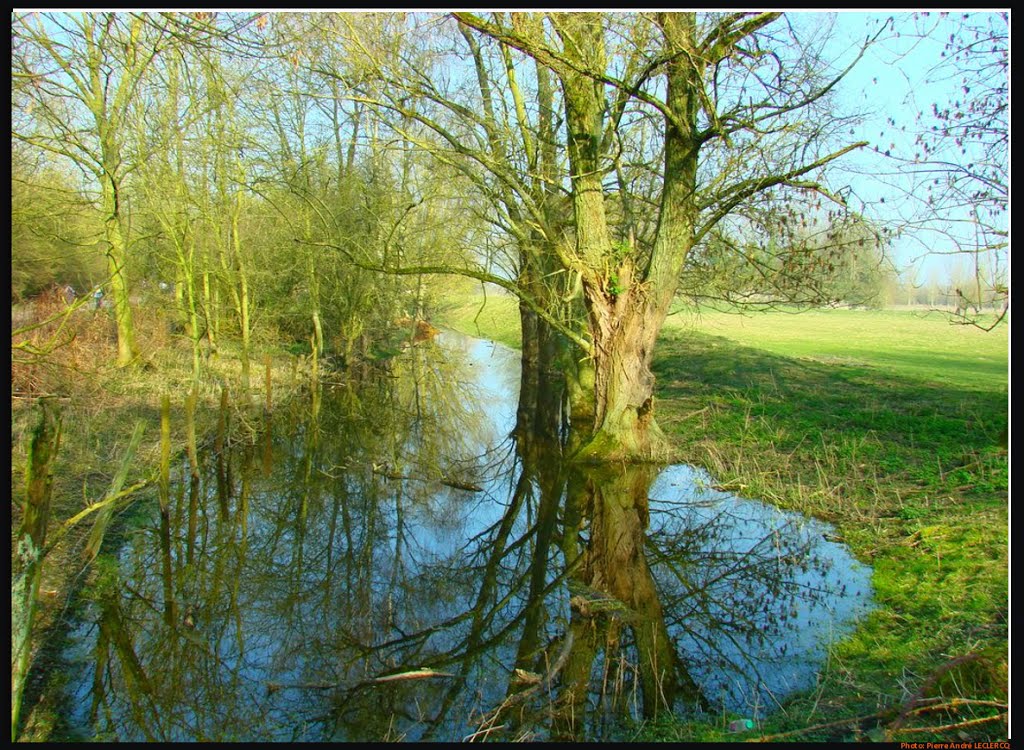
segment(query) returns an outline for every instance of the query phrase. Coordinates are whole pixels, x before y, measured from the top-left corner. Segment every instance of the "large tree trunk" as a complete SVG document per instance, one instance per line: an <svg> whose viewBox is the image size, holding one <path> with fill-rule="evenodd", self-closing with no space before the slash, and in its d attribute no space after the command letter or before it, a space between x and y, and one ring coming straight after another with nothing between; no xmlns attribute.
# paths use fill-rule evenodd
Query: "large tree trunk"
<svg viewBox="0 0 1024 750"><path fill-rule="evenodd" d="M663 312L645 303L643 299L625 299L621 305L590 296L588 300L591 331L594 343L593 358L594 428L590 439L577 454L577 459L585 461L661 460L667 457L668 449L664 436L654 417L654 376L650 368L655 342L665 317Z"/></svg>
<svg viewBox="0 0 1024 750"><path fill-rule="evenodd" d="M654 378L650 368L653 348L677 288L679 275L693 242L696 207L695 193L698 149L696 88L700 85L702 72L694 58L695 16L691 13L667 13L659 15L668 61L666 65L667 80L664 181L656 238L645 266L632 242L612 245L602 183L607 147L604 130L605 98L603 84L594 76L577 72L583 69L604 75L606 64L601 18L594 14L569 14L557 17L556 26L567 56L575 65L560 71L565 102L572 180L576 238L575 269L581 276L593 348L594 388L594 428L592 437L577 454L579 461L658 461L668 456L667 443L654 418Z"/></svg>
<svg viewBox="0 0 1024 750"><path fill-rule="evenodd" d="M578 455L579 459L599 461L656 457L664 452L660 432L654 424L652 406L653 378L648 367L656 329L652 331L643 319L646 309L634 284L635 270L629 253L613 249L606 212L602 173L605 100L603 85L592 77L568 68L560 73L565 102L572 180L577 272L581 275L593 349L594 433ZM569 57L574 59L579 69L604 71L606 63L601 19L598 14L572 14L558 17L557 28Z"/></svg>

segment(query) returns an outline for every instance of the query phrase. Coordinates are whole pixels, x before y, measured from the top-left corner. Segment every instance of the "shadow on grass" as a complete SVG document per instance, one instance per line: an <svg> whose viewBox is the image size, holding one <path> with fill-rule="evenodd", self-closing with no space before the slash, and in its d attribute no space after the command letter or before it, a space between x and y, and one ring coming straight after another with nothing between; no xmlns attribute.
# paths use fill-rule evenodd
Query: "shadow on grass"
<svg viewBox="0 0 1024 750"><path fill-rule="evenodd" d="M989 491L1006 490L1006 436L1009 405L1005 391L960 388L947 384L913 379L863 364L830 363L785 357L738 344L727 338L700 333L667 331L662 336L653 369L657 379L659 421L686 453L709 443L783 455L819 469L826 463L833 481L855 480L869 474L877 480L949 490L967 485ZM701 420L692 416L704 410Z"/></svg>

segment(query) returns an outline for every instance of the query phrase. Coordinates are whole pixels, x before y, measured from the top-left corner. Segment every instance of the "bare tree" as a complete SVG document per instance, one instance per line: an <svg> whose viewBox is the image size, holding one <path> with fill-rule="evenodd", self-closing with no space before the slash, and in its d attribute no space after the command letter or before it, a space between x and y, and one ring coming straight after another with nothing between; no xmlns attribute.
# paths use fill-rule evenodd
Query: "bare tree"
<svg viewBox="0 0 1024 750"><path fill-rule="evenodd" d="M970 279L960 279L962 293L956 296L980 302L983 298L995 311L995 316L983 315L980 304L956 305L954 321L991 330L1003 320L1009 308L1008 270L1009 190L1009 13L997 12L918 14L900 17L898 29L919 41L925 51L933 51L935 63L926 71L921 82L923 90L932 91L936 83L948 92L935 100L920 102L915 124L891 122L891 126L909 127L916 138L908 148L887 153L910 180L903 199L914 208L908 229L921 231L927 254L964 258L971 266Z"/></svg>
<svg viewBox="0 0 1024 750"><path fill-rule="evenodd" d="M102 217L111 292L118 336L117 363L120 367L133 363L138 355L129 299L128 249L130 244L130 213L127 203L126 182L140 161L127 144L131 121L144 76L167 41L167 35L137 15L113 13L16 13L12 25L12 61L15 101L29 116L21 119L12 131L14 137L36 148L67 159L91 179L98 192L98 206Z"/></svg>
<svg viewBox="0 0 1024 750"><path fill-rule="evenodd" d="M680 274L692 249L723 219L751 201L781 190L809 191L842 205L843 200L820 179L823 168L864 143L830 147L828 128L821 128L830 91L852 66L827 76L816 46L804 43L780 13L698 15L693 13L638 14L630 19L649 31L633 38L645 40L644 64L636 70L608 54L609 15L593 13L548 14L544 31L522 29L467 13L455 13L460 23L529 55L552 70L562 87L574 210L574 244L554 248L565 271L579 277L587 313L586 349L594 365L594 425L591 437L578 456L584 460L649 459L666 455L666 444L654 418L652 360L656 339L678 288ZM628 136L627 105L633 105L655 125L663 160L655 175L661 186L653 210L657 218L650 243L614 238L605 176L614 170L617 138Z"/></svg>

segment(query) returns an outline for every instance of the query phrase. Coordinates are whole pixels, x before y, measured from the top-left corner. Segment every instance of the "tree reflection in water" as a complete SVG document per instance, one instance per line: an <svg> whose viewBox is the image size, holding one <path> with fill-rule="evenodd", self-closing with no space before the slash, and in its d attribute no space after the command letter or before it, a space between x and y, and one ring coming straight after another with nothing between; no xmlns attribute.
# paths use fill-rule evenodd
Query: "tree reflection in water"
<svg viewBox="0 0 1024 750"><path fill-rule="evenodd" d="M758 715L791 690L810 687L827 643L867 607L869 574L840 547L822 540L823 527L695 484L686 467L578 467L561 462L564 396L549 377L497 346L448 334L437 343L414 347L390 363L390 373L315 391L306 404L278 416L269 435L273 456L251 445L206 456L197 487L182 467L182 484L161 545L159 513L129 532L116 559L99 564L91 592L95 607L74 635L72 702L75 724L97 740L408 740L614 738L621 719L726 708Z"/></svg>

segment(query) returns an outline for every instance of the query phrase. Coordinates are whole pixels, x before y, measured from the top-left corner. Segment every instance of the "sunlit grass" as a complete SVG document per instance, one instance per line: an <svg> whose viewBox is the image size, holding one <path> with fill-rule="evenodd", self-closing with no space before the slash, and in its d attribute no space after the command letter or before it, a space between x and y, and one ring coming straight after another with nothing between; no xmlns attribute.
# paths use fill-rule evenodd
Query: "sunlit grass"
<svg viewBox="0 0 1024 750"><path fill-rule="evenodd" d="M665 336L692 331L717 336L775 354L845 366L867 366L938 383L978 388L1005 387L1008 379L1008 325L1002 325L989 333L973 326L952 323L945 315L935 312L832 309L796 311L778 311L741 314L680 308L666 319ZM461 294L453 293L438 305L437 319L468 334L491 338L516 346L519 341L518 303L514 297L500 292L484 295L471 291Z"/></svg>
<svg viewBox="0 0 1024 750"><path fill-rule="evenodd" d="M493 340L517 349L521 344L519 307L517 298L502 291L489 291L486 296L478 292L479 286L469 289L462 287L455 287L450 293L436 303L434 319L444 325L469 335Z"/></svg>
<svg viewBox="0 0 1024 750"><path fill-rule="evenodd" d="M796 312L778 311L740 315L711 311L683 310L667 318L666 331L697 331L718 336L776 354L846 365L868 365L931 381L977 388L997 386L1006 382L1008 363L1008 326L1003 325L989 333L973 326L952 323L942 313L932 312L826 309Z"/></svg>

